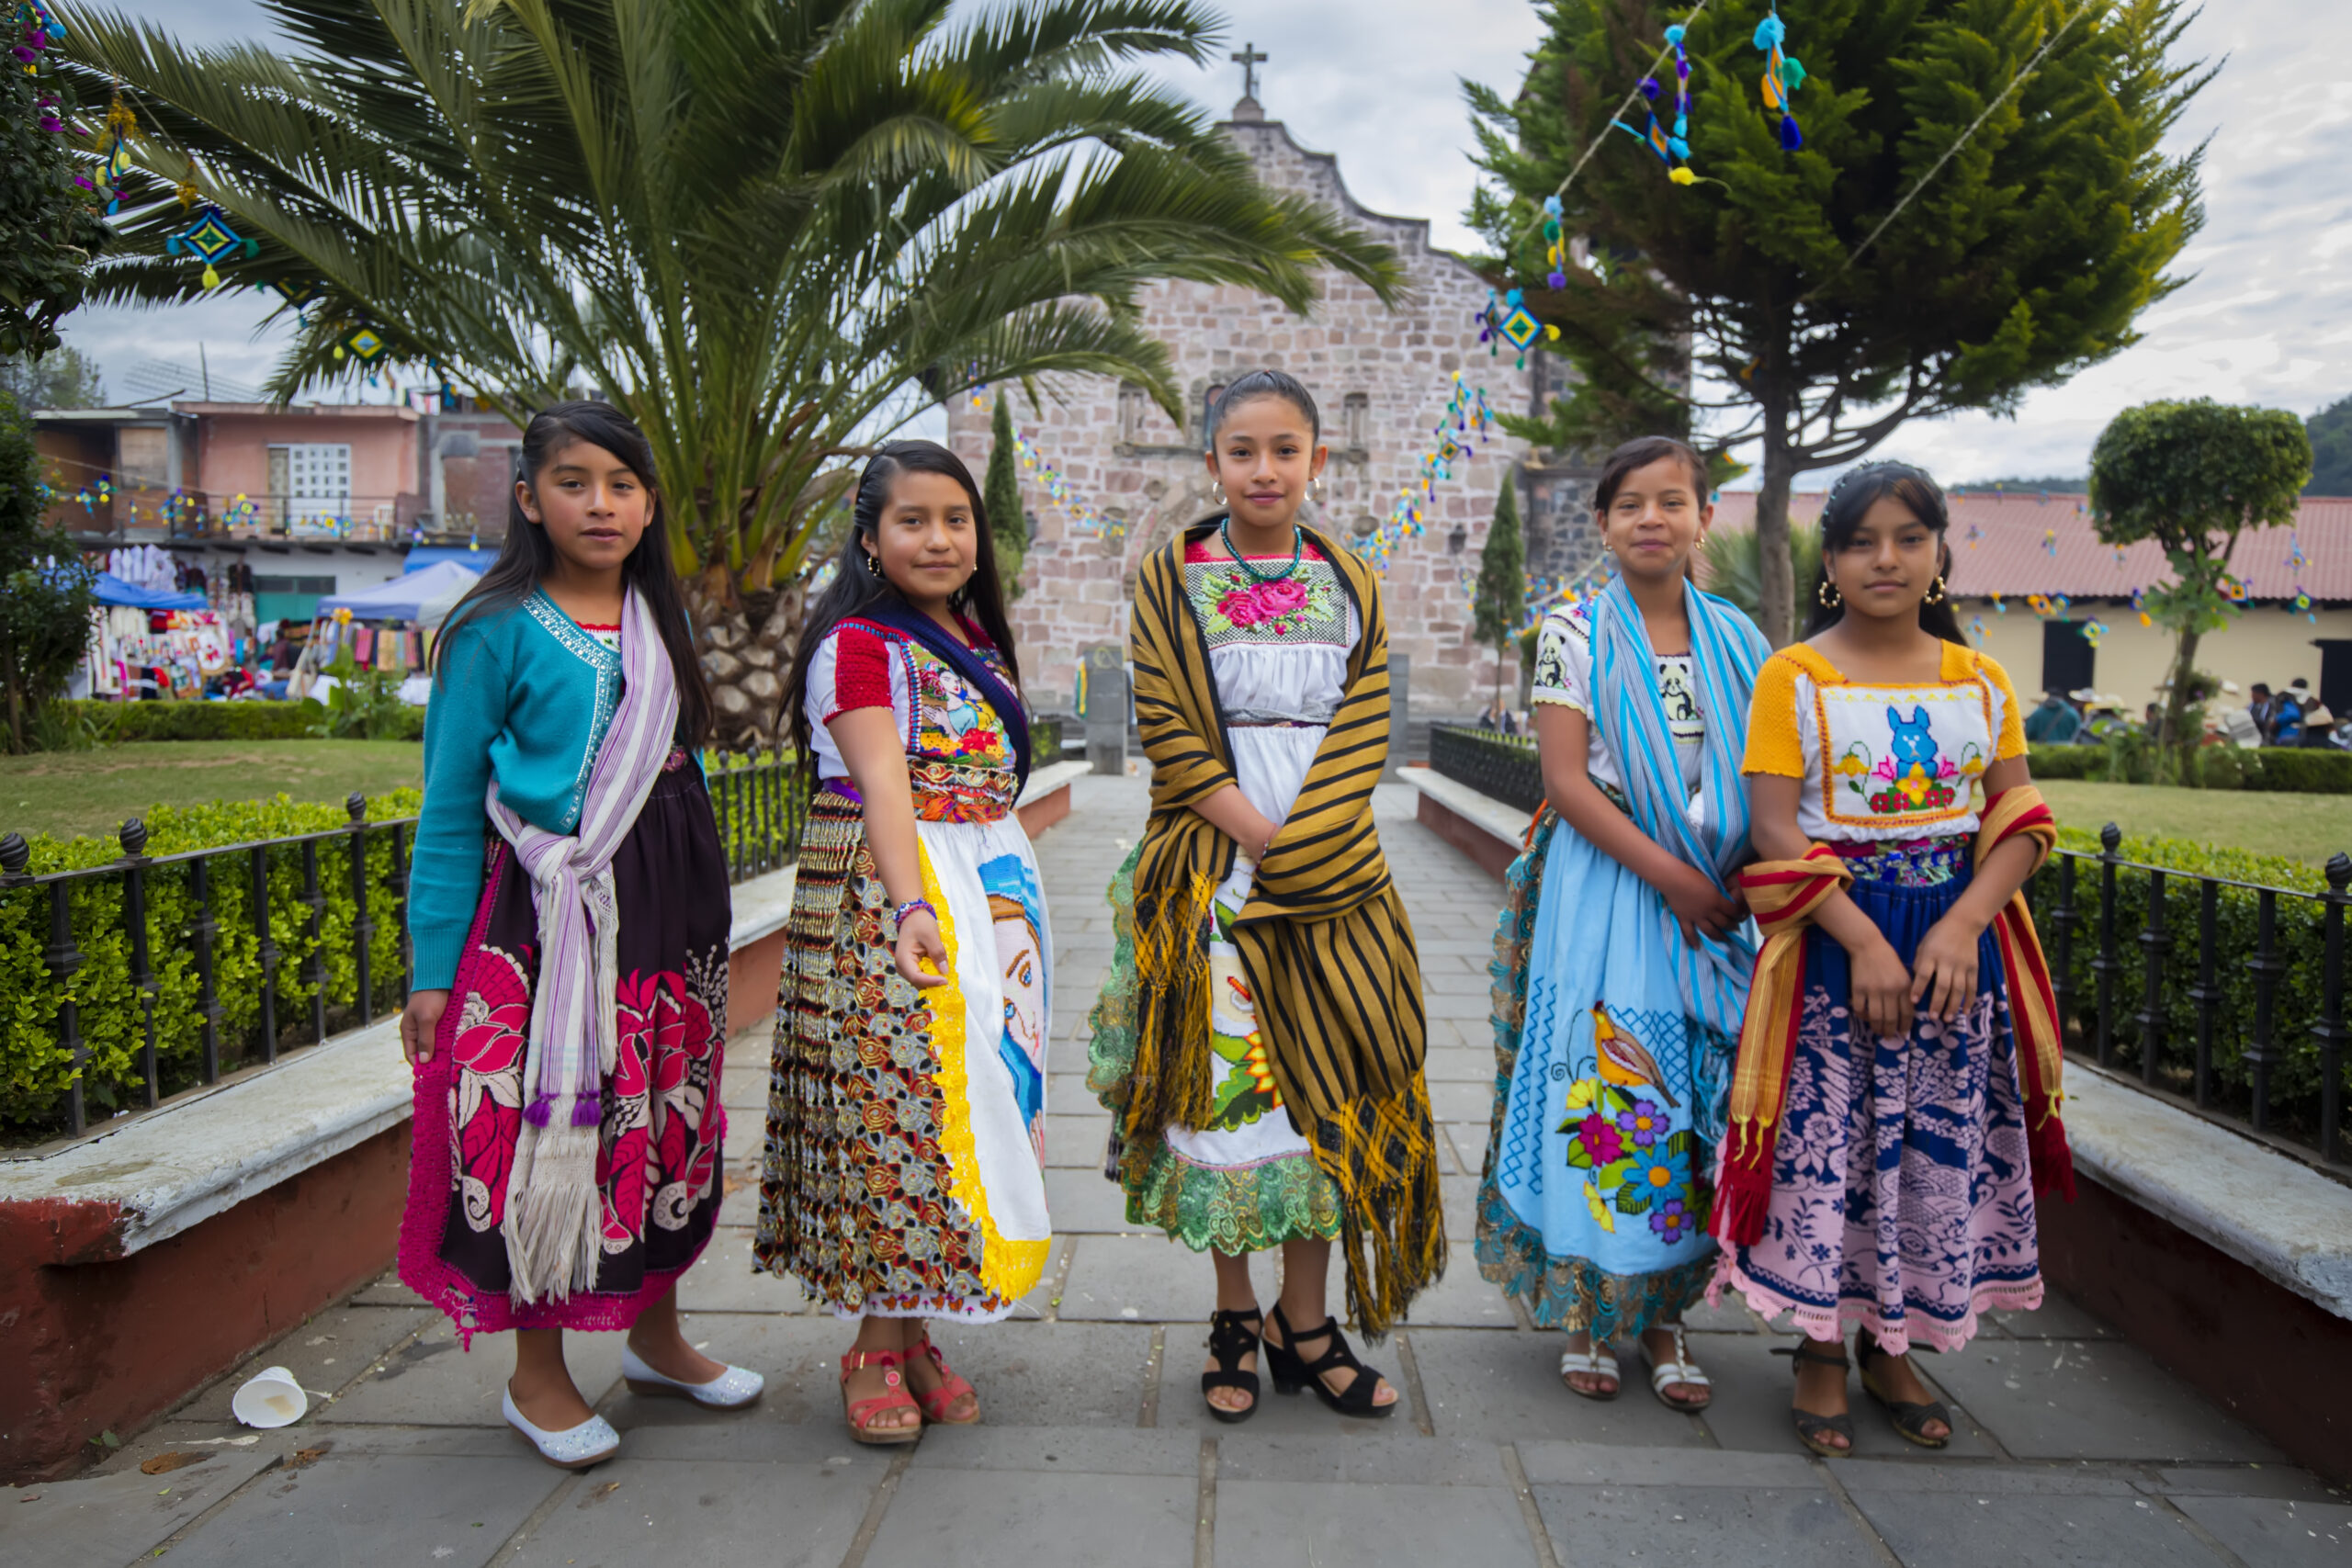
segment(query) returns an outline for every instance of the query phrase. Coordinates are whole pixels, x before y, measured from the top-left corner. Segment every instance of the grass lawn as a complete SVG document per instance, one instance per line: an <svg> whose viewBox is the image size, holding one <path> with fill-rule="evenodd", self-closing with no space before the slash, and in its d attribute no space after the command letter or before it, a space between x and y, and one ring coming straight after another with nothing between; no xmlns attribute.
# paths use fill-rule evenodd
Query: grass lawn
<svg viewBox="0 0 2352 1568"><path fill-rule="evenodd" d="M2337 852L2352 852L2352 796L2205 790L2057 779L2038 784L2064 825L2095 831L2110 820L2128 833L2149 833L2322 863Z"/></svg>
<svg viewBox="0 0 2352 1568"><path fill-rule="evenodd" d="M0 756L0 830L60 835L113 833L125 819L159 804L188 806L225 799L258 799L284 793L300 801L340 801L355 789L371 795L422 783L422 747L415 742L288 739L284 740L136 742L86 751Z"/></svg>

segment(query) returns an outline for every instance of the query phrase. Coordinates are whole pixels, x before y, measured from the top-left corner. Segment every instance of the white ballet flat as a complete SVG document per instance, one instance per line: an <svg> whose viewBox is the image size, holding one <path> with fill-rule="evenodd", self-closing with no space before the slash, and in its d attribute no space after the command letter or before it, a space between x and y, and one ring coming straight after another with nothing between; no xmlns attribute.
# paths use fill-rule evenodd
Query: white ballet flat
<svg viewBox="0 0 2352 1568"><path fill-rule="evenodd" d="M528 1441L547 1463L568 1470L583 1470L614 1456L620 1442L617 1433L601 1416L592 1415L588 1420L566 1430L551 1432L536 1426L521 1414L509 1390L503 1393L503 1411L505 1421Z"/></svg>
<svg viewBox="0 0 2352 1568"><path fill-rule="evenodd" d="M653 1369L625 1344L621 1367L627 1385L637 1394L688 1398L706 1408L723 1410L741 1409L759 1400L764 1391L764 1377L754 1371L729 1364L718 1378L697 1384L673 1379Z"/></svg>
<svg viewBox="0 0 2352 1568"><path fill-rule="evenodd" d="M1683 1325L1669 1325L1674 1340L1674 1350L1670 1359L1662 1361L1653 1359L1645 1339L1643 1349L1644 1359L1651 1368L1651 1385L1657 1397L1669 1408L1688 1414L1704 1408L1707 1402L1679 1403L1668 1397L1665 1391L1669 1385L1679 1383L1703 1389L1712 1387L1708 1376L1689 1358Z"/></svg>
<svg viewBox="0 0 2352 1568"><path fill-rule="evenodd" d="M1565 1349L1560 1357L1559 1371L1565 1386L1580 1396L1599 1402L1613 1401L1622 1391L1622 1374L1613 1351L1597 1343L1587 1350ZM1588 1392L1565 1382L1572 1372L1609 1378L1618 1385L1604 1392Z"/></svg>

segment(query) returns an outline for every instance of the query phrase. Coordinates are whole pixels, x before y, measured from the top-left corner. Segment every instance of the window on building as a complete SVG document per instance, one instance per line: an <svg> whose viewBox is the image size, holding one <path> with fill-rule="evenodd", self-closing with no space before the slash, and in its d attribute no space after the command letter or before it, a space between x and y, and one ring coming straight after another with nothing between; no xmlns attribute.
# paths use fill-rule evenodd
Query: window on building
<svg viewBox="0 0 2352 1568"><path fill-rule="evenodd" d="M256 573L253 579L255 621L308 621L313 617L319 598L335 593L338 581L332 575L268 575Z"/></svg>
<svg viewBox="0 0 2352 1568"><path fill-rule="evenodd" d="M288 530L331 533L337 519L348 516L351 510L351 446L347 444L319 444L275 445L268 449L270 485L276 510Z"/></svg>
<svg viewBox="0 0 2352 1568"><path fill-rule="evenodd" d="M1350 450L1363 450L1368 446L1369 412L1369 394L1352 391L1343 398L1341 427L1344 445Z"/></svg>
<svg viewBox="0 0 2352 1568"><path fill-rule="evenodd" d="M1133 445L1145 439L1145 423L1150 406L1148 396L1142 387L1131 382L1121 382L1118 393L1118 439Z"/></svg>
<svg viewBox="0 0 2352 1568"><path fill-rule="evenodd" d="M2043 622L2042 691L2070 692L2095 685L2095 649L2086 637L2081 623L2053 620Z"/></svg>

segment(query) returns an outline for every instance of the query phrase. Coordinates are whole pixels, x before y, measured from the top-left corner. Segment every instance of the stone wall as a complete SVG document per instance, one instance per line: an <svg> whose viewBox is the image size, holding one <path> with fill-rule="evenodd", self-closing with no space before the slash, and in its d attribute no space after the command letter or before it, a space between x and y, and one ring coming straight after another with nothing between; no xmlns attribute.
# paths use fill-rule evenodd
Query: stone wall
<svg viewBox="0 0 2352 1568"><path fill-rule="evenodd" d="M1320 503L1310 502L1303 519L1351 541L1368 534L1416 473L1459 370L1498 412L1532 410L1543 355L1521 370L1507 344L1498 356L1479 342L1475 313L1487 302L1487 284L1460 257L1430 247L1427 221L1372 214L1348 194L1332 156L1305 151L1245 98L1226 128L1275 190L1310 194L1394 246L1407 271L1407 293L1393 312L1361 283L1334 276L1309 318L1244 288L1175 282L1150 285L1141 295L1146 321L1170 350L1186 417L1180 426L1136 388L1101 378L1069 378L1046 386L1041 410L1016 391L1015 423L1083 500L1125 529L1124 537L1086 536L1024 472L1024 493L1036 527L1012 620L1028 683L1047 707L1069 700L1084 649L1125 640L1134 576L1143 558L1184 525L1215 513L1204 456L1205 411L1211 391L1251 367L1276 367L1300 378L1316 396L1330 456ZM1524 444L1498 435L1472 459L1458 462L1425 511L1425 532L1393 553L1386 579L1393 651L1410 655L1412 706L1427 713L1474 709L1495 680L1494 653L1471 644L1469 591L1501 481L1524 460ZM1532 571L1577 556L1589 494L1567 470L1541 469L1522 480ZM950 443L978 472L988 457L989 406L959 397L949 407Z"/></svg>

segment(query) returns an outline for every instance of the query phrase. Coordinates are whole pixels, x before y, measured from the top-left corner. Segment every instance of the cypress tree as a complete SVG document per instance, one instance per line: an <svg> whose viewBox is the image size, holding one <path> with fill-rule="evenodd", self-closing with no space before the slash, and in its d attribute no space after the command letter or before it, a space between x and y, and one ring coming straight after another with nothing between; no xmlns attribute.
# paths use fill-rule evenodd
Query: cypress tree
<svg viewBox="0 0 2352 1568"><path fill-rule="evenodd" d="M995 401L991 431L991 447L984 481L982 502L990 524L993 548L1000 577L1008 599L1017 598L1021 592L1021 573L1030 536L1029 522L1023 509L1016 463L1016 446L1008 395L1000 392Z"/></svg>
<svg viewBox="0 0 2352 1568"><path fill-rule="evenodd" d="M1482 552L1473 616L1474 635L1482 645L1493 648L1496 657L1496 703L1500 704L1503 665L1512 637L1518 632L1526 609L1525 551L1516 498L1516 479L1507 472L1498 495L1496 510Z"/></svg>

